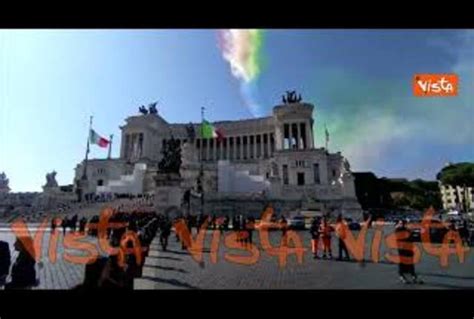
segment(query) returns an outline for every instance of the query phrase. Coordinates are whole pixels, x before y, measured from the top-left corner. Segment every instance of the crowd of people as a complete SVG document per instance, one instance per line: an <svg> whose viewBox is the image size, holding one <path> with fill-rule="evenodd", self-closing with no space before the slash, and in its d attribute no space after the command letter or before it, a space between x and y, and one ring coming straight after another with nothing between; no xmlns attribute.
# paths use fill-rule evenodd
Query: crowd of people
<svg viewBox="0 0 474 319"><path fill-rule="evenodd" d="M86 266L84 282L75 288L80 289L109 288L133 289L133 280L141 275L143 265L153 239L159 234L159 242L163 251L168 250L169 240L174 228L176 241L181 243L182 250L189 248L190 242L187 238L202 229L224 232L231 230L236 234L237 241L244 245L253 244L253 233L259 227L254 217L240 214L229 216L179 214L174 218L154 212L151 198L132 198L115 206L109 219L109 223L122 226L107 227L106 235L110 246L117 249L118 253L101 256ZM32 239L28 238L17 238L13 248L19 253L12 265L8 243L0 241L0 285L6 289L31 288L38 285L34 252ZM338 255L336 259L350 261L351 257L346 244L349 228L342 215L338 215L334 224L327 214L312 220L309 230L311 241L311 250L314 258L333 259L332 245L335 239L338 247ZM51 220L51 232L56 232L61 228L64 236L68 231L97 236L98 234L97 225L101 216L95 215L89 218L75 214L61 219L56 217ZM414 263L405 263L398 264L398 272L401 283L422 283L415 271ZM413 259L413 251L409 246L414 244L410 236L400 236L400 246L398 250L399 256L409 260ZM281 216L276 222L277 228L281 233L281 242L286 244L287 234L290 228L285 217ZM133 241L124 242L124 236L129 233L136 234L141 251L139 256L128 251L138 244ZM412 231L405 220L400 220L395 229L396 234ZM461 237L465 237L462 226L468 227L464 224L458 227L452 222L449 229L458 231ZM185 236L176 225L185 225L188 232Z"/></svg>

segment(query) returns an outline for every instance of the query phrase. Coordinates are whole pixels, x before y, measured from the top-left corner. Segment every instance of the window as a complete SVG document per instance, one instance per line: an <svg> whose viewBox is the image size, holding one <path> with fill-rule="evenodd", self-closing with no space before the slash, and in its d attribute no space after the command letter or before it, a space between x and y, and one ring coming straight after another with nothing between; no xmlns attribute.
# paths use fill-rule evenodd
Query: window
<svg viewBox="0 0 474 319"><path fill-rule="evenodd" d="M304 123L300 123L300 148L305 149L307 148L306 135L306 124Z"/></svg>
<svg viewBox="0 0 474 319"><path fill-rule="evenodd" d="M138 149L139 154L138 157L141 157L142 156L144 135L143 133L139 133L139 140L138 144L139 150Z"/></svg>
<svg viewBox="0 0 474 319"><path fill-rule="evenodd" d="M103 186L103 180L101 179L100 178L97 182L97 186Z"/></svg>
<svg viewBox="0 0 474 319"><path fill-rule="evenodd" d="M296 167L305 167L305 161L299 160L297 160L296 163Z"/></svg>
<svg viewBox="0 0 474 319"><path fill-rule="evenodd" d="M283 178L283 182L286 186L287 185L289 184L288 173L288 165L284 165L282 166Z"/></svg>
<svg viewBox="0 0 474 319"><path fill-rule="evenodd" d="M319 167L319 163L314 163L316 164L313 164L314 183L316 184L320 184L320 176Z"/></svg>
<svg viewBox="0 0 474 319"><path fill-rule="evenodd" d="M297 185L301 186L304 185L305 185L305 176L304 172L298 172L297 175Z"/></svg>
<svg viewBox="0 0 474 319"><path fill-rule="evenodd" d="M289 126L289 124L284 124L284 142L283 149L290 149Z"/></svg>
<svg viewBox="0 0 474 319"><path fill-rule="evenodd" d="M334 168L332 171L332 177L336 177L336 171Z"/></svg>
<svg viewBox="0 0 474 319"><path fill-rule="evenodd" d="M291 149L297 149L298 147L298 141L296 137L298 136L298 130L296 122L291 125L292 138L291 139Z"/></svg>

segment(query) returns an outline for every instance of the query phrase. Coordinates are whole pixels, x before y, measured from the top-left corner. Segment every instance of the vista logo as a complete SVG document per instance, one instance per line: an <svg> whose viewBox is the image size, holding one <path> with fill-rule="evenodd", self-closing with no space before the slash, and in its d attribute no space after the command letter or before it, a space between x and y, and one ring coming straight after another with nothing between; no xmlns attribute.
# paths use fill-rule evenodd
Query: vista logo
<svg viewBox="0 0 474 319"><path fill-rule="evenodd" d="M420 97L429 97L452 96L458 96L458 76L455 74L416 74L413 79L413 92L415 96Z"/></svg>

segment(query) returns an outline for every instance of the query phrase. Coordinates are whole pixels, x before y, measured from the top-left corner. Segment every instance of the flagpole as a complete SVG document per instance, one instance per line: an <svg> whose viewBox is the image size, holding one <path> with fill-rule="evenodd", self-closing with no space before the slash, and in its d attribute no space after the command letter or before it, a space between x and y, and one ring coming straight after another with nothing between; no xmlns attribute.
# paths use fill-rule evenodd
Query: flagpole
<svg viewBox="0 0 474 319"><path fill-rule="evenodd" d="M201 194L201 214L203 217L204 213L204 179L203 160L203 149L204 133L203 135L204 130L203 126L204 118L204 113L205 107L201 107L201 133L200 162L200 174Z"/></svg>
<svg viewBox="0 0 474 319"><path fill-rule="evenodd" d="M329 152L328 148L329 132L328 134L326 123L325 125L325 147L327 152Z"/></svg>
<svg viewBox="0 0 474 319"><path fill-rule="evenodd" d="M82 178L82 180L86 180L87 178L87 170L88 160L88 156L90 149L90 131L92 127L93 116L90 116L89 128L87 136L86 153L85 152L84 168Z"/></svg>
<svg viewBox="0 0 474 319"><path fill-rule="evenodd" d="M111 159L111 153L113 138L113 134L112 134L108 137L110 137L109 143L108 156L108 157L106 158Z"/></svg>

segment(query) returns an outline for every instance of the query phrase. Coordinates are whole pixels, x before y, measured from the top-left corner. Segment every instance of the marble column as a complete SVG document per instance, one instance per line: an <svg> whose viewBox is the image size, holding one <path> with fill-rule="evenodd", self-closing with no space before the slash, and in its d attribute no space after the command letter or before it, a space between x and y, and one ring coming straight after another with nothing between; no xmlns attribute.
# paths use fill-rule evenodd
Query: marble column
<svg viewBox="0 0 474 319"><path fill-rule="evenodd" d="M244 150L243 141L243 136L240 136L240 150L239 148L240 156L241 161L243 158L243 148Z"/></svg>
<svg viewBox="0 0 474 319"><path fill-rule="evenodd" d="M234 136L233 141L234 145L233 143L233 159L236 160L237 158L237 138L238 137Z"/></svg>
<svg viewBox="0 0 474 319"><path fill-rule="evenodd" d="M297 134L296 141L297 149L301 149L302 148L300 127L300 123L298 121L296 124L297 130Z"/></svg>
<svg viewBox="0 0 474 319"><path fill-rule="evenodd" d="M285 124L282 124L281 133L282 131L281 135L281 139L280 137L281 143L281 148L282 150L285 149Z"/></svg>
<svg viewBox="0 0 474 319"><path fill-rule="evenodd" d="M217 139L213 139L213 160L217 160Z"/></svg>
<svg viewBox="0 0 474 319"><path fill-rule="evenodd" d="M267 147L268 157L271 157L271 133L268 133L267 136L267 143L268 141Z"/></svg>
<svg viewBox="0 0 474 319"><path fill-rule="evenodd" d="M253 156L256 160L257 156L257 136L255 135L253 135Z"/></svg>
<svg viewBox="0 0 474 319"><path fill-rule="evenodd" d="M288 149L291 149L292 147L292 140L291 127L291 123L286 123L288 126L288 140L289 142Z"/></svg>
<svg viewBox="0 0 474 319"><path fill-rule="evenodd" d="M310 149L314 147L313 142L313 137L311 133L313 130L313 128L311 126L311 121L306 121L306 148Z"/></svg>
<svg viewBox="0 0 474 319"><path fill-rule="evenodd" d="M250 136L251 135L247 135L247 159L248 159L252 158L250 157L251 153L251 151Z"/></svg>
<svg viewBox="0 0 474 319"><path fill-rule="evenodd" d="M224 155L223 146L223 142L225 141L221 140L220 140L218 144L219 144L219 159L222 160L223 160L223 153Z"/></svg>

